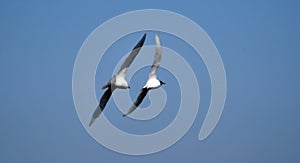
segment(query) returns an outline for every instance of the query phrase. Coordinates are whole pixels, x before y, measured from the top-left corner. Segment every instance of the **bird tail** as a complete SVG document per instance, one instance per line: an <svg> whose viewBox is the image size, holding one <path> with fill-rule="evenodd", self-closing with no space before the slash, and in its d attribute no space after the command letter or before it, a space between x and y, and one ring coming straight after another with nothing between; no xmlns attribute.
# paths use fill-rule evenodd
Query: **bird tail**
<svg viewBox="0 0 300 163"><path fill-rule="evenodd" d="M102 85L102 89L105 89L109 87L110 86L108 82L107 85L106 83L103 87Z"/></svg>

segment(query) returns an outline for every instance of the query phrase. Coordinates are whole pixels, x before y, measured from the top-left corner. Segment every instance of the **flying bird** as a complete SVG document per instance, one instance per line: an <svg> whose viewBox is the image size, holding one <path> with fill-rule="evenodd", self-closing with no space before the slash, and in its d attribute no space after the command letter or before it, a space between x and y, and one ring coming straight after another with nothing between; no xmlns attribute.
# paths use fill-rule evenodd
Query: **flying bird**
<svg viewBox="0 0 300 163"><path fill-rule="evenodd" d="M151 68L146 85L142 88L140 93L136 100L129 110L126 114L123 114L123 116L126 116L133 112L141 103L147 94L149 90L159 88L161 85L166 84L166 83L160 80L158 80L156 75L157 73L158 67L159 67L162 55L162 48L159 37L157 35L155 36L156 46L155 55L153 64L151 67Z"/></svg>
<svg viewBox="0 0 300 163"><path fill-rule="evenodd" d="M100 102L93 114L90 122L89 125L90 126L94 123L97 117L101 114L105 107L112 94L113 91L118 88L121 89L126 89L130 88L130 87L128 83L125 79L126 71L127 73L128 68L131 64L139 52L145 41L146 37L146 32L143 36L133 49L129 55L121 66L117 74L112 77L102 88L102 89L106 89L100 100Z"/></svg>

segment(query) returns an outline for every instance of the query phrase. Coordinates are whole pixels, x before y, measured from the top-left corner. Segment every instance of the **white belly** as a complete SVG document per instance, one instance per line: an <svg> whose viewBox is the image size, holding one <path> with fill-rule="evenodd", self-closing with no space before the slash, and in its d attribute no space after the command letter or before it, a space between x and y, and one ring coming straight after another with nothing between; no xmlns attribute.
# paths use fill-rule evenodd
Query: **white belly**
<svg viewBox="0 0 300 163"><path fill-rule="evenodd" d="M153 79L149 79L144 87L144 88L155 89L160 87L160 83L159 80L155 79L157 78L151 78Z"/></svg>
<svg viewBox="0 0 300 163"><path fill-rule="evenodd" d="M120 77L116 77L116 79L115 84L114 84L116 88L122 89L126 89L130 87L129 86L127 82L124 78Z"/></svg>

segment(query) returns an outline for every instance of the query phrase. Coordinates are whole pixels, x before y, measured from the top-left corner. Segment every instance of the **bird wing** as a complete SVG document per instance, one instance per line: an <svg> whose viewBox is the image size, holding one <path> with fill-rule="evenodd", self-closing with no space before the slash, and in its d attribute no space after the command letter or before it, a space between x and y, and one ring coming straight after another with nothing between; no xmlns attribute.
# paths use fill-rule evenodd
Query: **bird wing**
<svg viewBox="0 0 300 163"><path fill-rule="evenodd" d="M128 68L139 52L145 41L146 37L146 32L143 36L133 49L129 55L121 66L117 75L119 75L125 77L125 75L127 71Z"/></svg>
<svg viewBox="0 0 300 163"><path fill-rule="evenodd" d="M127 113L122 116L126 116L133 112L141 103L147 94L147 93L149 89L145 88L143 88L140 93L136 100Z"/></svg>
<svg viewBox="0 0 300 163"><path fill-rule="evenodd" d="M96 119L97 118L98 118L100 114L101 114L105 107L110 97L111 96L114 89L113 89L110 87L108 87L108 88L102 96L100 100L100 102L93 114L90 122L89 125L90 127L93 124Z"/></svg>
<svg viewBox="0 0 300 163"><path fill-rule="evenodd" d="M156 45L156 47L154 61L151 67L150 74L149 72L149 77L148 77L149 79L155 77L156 79L156 75L158 67L159 67L162 55L162 48L160 40L157 34L155 37Z"/></svg>

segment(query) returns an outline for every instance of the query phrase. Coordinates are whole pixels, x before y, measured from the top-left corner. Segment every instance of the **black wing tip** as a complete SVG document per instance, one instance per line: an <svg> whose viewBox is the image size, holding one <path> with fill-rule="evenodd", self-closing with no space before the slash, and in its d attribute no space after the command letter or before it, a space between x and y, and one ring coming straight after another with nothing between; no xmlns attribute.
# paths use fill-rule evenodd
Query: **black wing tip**
<svg viewBox="0 0 300 163"><path fill-rule="evenodd" d="M144 33L144 35L142 37L143 40L146 38L147 34L148 33Z"/></svg>
<svg viewBox="0 0 300 163"><path fill-rule="evenodd" d="M140 44L141 42L140 47L143 46L144 43L147 35L145 32L140 41Z"/></svg>
<svg viewBox="0 0 300 163"><path fill-rule="evenodd" d="M142 37L133 49L134 50L138 50L136 49L140 50L140 49L144 44L146 37L146 33L144 33L144 35Z"/></svg>
<svg viewBox="0 0 300 163"><path fill-rule="evenodd" d="M92 119L89 124L89 127L93 124L94 120Z"/></svg>
<svg viewBox="0 0 300 163"><path fill-rule="evenodd" d="M136 49L137 48L138 48L142 47L145 41L146 37L147 34L145 32L144 34L137 45Z"/></svg>

